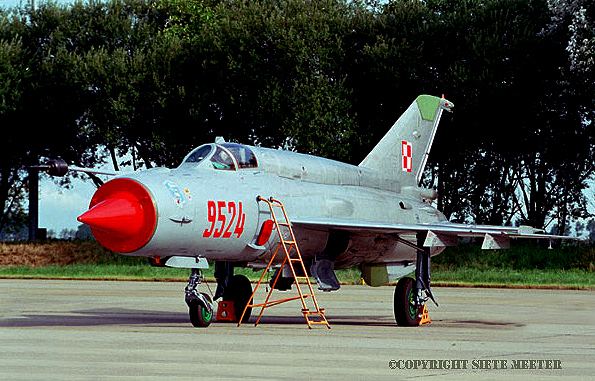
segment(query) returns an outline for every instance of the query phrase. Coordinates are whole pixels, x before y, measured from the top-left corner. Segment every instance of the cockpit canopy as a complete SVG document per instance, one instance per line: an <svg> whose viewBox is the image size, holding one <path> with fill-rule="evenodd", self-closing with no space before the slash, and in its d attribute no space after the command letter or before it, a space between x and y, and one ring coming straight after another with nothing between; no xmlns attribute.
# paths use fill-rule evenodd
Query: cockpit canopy
<svg viewBox="0 0 595 381"><path fill-rule="evenodd" d="M223 144L208 144L200 146L190 153L185 159L183 164L198 164L206 160L210 161L214 169L223 170L232 170L250 168L255 168L258 166L256 157L253 152L249 147L233 143L225 143Z"/></svg>
<svg viewBox="0 0 595 381"><path fill-rule="evenodd" d="M253 152L249 147L238 144L232 143L226 143L221 145L231 152L235 159L240 169L249 168L254 168L258 167L256 157Z"/></svg>

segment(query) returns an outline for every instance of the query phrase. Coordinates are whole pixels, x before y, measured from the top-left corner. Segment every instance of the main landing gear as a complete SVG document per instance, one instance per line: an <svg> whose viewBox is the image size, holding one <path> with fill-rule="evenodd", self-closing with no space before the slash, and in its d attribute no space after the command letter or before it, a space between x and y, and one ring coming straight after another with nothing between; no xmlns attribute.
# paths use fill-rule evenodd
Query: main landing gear
<svg viewBox="0 0 595 381"><path fill-rule="evenodd" d="M397 324L403 326L416 326L420 324L425 304L429 298L438 306L430 287L431 276L430 275L430 249L423 246L427 233L417 233L417 245L414 245L409 242L404 240L400 241L409 245L417 250L415 280L408 277L404 277L399 280L395 288L394 297L394 313Z"/></svg>
<svg viewBox="0 0 595 381"><path fill-rule="evenodd" d="M218 261L215 264L215 276L217 283L217 287L214 299L216 300L221 297L223 301L233 302L234 312L237 321L241 317L245 307L250 301L252 294L252 287L250 282L247 277L239 274L234 275L234 262ZM242 322L247 322L251 314L251 308L248 308L245 313Z"/></svg>
<svg viewBox="0 0 595 381"><path fill-rule="evenodd" d="M398 282L395 288L394 297L394 314L397 324L401 326L416 326L420 324L423 308L425 302L422 302L421 307L417 299L417 290L415 287L415 281L409 277L403 277Z"/></svg>
<svg viewBox="0 0 595 381"><path fill-rule="evenodd" d="M235 317L238 322L246 306L250 301L252 294L252 287L248 278L243 275L238 274L231 277L224 292L222 300L233 302ZM251 314L252 308L248 307L241 322L243 323L247 322Z"/></svg>

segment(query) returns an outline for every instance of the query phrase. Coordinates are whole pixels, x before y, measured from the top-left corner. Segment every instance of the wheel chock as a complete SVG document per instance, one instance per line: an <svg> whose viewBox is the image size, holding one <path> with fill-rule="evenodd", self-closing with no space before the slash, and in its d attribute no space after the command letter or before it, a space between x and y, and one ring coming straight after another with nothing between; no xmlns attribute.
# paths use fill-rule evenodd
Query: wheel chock
<svg viewBox="0 0 595 381"><path fill-rule="evenodd" d="M422 313L422 317L418 325L422 326L420 325L431 323L426 305L424 304L423 310Z"/></svg>
<svg viewBox="0 0 595 381"><path fill-rule="evenodd" d="M234 302L232 301L219 301L217 311L216 321L220 321L237 322L238 319L235 317Z"/></svg>

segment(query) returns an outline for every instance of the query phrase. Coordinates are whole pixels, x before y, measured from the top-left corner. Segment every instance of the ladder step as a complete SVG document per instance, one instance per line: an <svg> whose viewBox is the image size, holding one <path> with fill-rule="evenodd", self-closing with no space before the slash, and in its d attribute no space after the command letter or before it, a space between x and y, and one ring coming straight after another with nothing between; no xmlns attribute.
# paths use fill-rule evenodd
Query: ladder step
<svg viewBox="0 0 595 381"><path fill-rule="evenodd" d="M320 308L319 311L311 311L302 309L302 313L306 315L318 315L323 316L324 314L324 309Z"/></svg>
<svg viewBox="0 0 595 381"><path fill-rule="evenodd" d="M330 327L328 322L324 320L320 321L310 321L312 320L309 321L310 325L326 325Z"/></svg>

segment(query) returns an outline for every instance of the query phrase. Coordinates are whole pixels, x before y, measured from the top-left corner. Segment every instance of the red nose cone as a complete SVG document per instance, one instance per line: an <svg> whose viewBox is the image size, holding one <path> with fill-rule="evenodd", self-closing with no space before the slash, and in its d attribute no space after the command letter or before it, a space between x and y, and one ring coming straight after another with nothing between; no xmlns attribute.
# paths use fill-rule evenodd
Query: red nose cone
<svg viewBox="0 0 595 381"><path fill-rule="evenodd" d="M78 217L78 221L86 224L97 230L122 236L124 238L135 235L142 229L142 225L144 221L144 215L142 207L140 203L131 193L125 192L116 192L105 200L98 203L82 215Z"/></svg>
<svg viewBox="0 0 595 381"><path fill-rule="evenodd" d="M91 201L89 210L77 218L77 220L90 226L95 237L101 245L113 251L121 253L127 253L135 251L142 247L149 241L153 234L156 226L156 210L154 202L146 188L136 181L131 179L114 179L101 186L94 195Z"/></svg>

